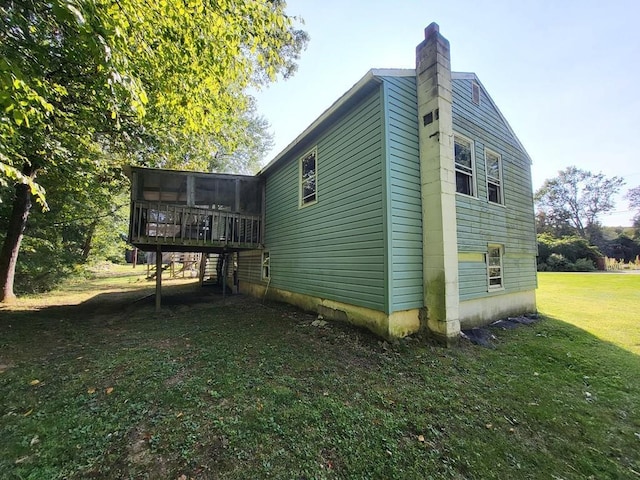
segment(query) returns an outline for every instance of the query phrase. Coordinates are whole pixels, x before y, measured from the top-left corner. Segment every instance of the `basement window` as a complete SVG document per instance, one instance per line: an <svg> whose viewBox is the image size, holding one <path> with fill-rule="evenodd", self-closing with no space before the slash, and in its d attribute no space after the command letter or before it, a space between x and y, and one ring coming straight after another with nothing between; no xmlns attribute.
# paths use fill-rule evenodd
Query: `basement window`
<svg viewBox="0 0 640 480"><path fill-rule="evenodd" d="M454 141L455 169L456 173L456 192L471 196L475 196L474 165L473 158L474 156L473 141L455 134Z"/></svg>
<svg viewBox="0 0 640 480"><path fill-rule="evenodd" d="M317 203L317 149L315 148L300 158L299 165L299 206L300 208Z"/></svg>
<svg viewBox="0 0 640 480"><path fill-rule="evenodd" d="M497 204L504 204L502 184L502 164L500 155L488 149L485 152L485 162L487 178L487 193L488 201Z"/></svg>
<svg viewBox="0 0 640 480"><path fill-rule="evenodd" d="M487 262L488 286L488 291L499 290L504 288L503 282L502 247L501 245L488 245Z"/></svg>
<svg viewBox="0 0 640 480"><path fill-rule="evenodd" d="M266 250L262 252L262 279L266 280L270 279L270 251Z"/></svg>

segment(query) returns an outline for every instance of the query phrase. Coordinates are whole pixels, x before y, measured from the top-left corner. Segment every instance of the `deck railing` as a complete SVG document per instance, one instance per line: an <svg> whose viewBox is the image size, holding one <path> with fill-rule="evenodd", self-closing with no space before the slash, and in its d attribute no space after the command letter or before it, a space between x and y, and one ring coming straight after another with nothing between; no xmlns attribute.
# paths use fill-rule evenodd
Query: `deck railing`
<svg viewBox="0 0 640 480"><path fill-rule="evenodd" d="M262 215L249 215L220 210L199 208L163 203L143 201L133 201L131 207L131 243L150 244L163 244L193 246L212 246L217 247L224 246L242 248L259 248L262 243Z"/></svg>

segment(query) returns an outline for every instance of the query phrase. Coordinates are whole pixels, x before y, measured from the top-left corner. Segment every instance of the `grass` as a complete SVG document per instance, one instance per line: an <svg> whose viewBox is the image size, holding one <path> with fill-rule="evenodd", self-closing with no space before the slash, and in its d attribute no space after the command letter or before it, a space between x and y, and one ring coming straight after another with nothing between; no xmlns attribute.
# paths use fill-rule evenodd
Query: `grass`
<svg viewBox="0 0 640 480"><path fill-rule="evenodd" d="M350 478L553 479L638 479L640 472L640 356L569 323L548 317L531 327L495 332L497 348L491 350L463 343L460 348L445 350L416 337L391 344L345 325L312 326L313 317L286 305L266 304L238 296L223 300L209 290L180 282L166 287L164 313L155 315L147 284L126 273L114 279L105 275L85 280L77 292L55 294L60 307L43 298L32 298L0 313L0 478L10 479L161 478L275 478L298 479ZM546 275L540 277L540 306L547 313L546 290L564 291ZM577 281L566 275L568 287ZM610 324L619 316L609 315Z"/></svg>
<svg viewBox="0 0 640 480"><path fill-rule="evenodd" d="M640 274L626 273L594 273L590 274L552 273L545 272L538 275L540 286L537 295L539 310L545 315L557 318L576 326L606 341L612 342L640 356Z"/></svg>

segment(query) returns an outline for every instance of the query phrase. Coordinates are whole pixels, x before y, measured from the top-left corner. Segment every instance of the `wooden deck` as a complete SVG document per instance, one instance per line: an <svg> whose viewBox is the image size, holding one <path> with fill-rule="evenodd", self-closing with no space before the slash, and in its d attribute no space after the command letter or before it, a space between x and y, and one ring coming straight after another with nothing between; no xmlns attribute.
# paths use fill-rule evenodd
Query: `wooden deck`
<svg viewBox="0 0 640 480"><path fill-rule="evenodd" d="M130 243L143 250L155 250L160 246L162 251L218 252L262 248L263 240L263 215L249 215L220 210L191 207L166 203L135 200L131 202Z"/></svg>
<svg viewBox="0 0 640 480"><path fill-rule="evenodd" d="M133 166L124 168L131 181L131 190L129 242L140 249L148 251L220 253L263 248L264 222L264 183L262 179L251 176L154 169Z"/></svg>

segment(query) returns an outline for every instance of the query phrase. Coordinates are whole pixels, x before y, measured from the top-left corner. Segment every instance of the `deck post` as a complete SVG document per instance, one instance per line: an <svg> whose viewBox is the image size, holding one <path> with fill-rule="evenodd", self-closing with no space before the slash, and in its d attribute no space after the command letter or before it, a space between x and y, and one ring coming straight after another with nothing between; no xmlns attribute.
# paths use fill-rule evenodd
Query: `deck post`
<svg viewBox="0 0 640 480"><path fill-rule="evenodd" d="M222 255L223 262L222 267L222 280L223 300L223 304L225 304L226 298L226 274L228 257L226 256L228 255L225 251Z"/></svg>
<svg viewBox="0 0 640 480"><path fill-rule="evenodd" d="M161 282L162 274L162 250L160 245L157 245L156 250L156 281L155 304L155 311L160 313L161 309L161 288L162 280Z"/></svg>

